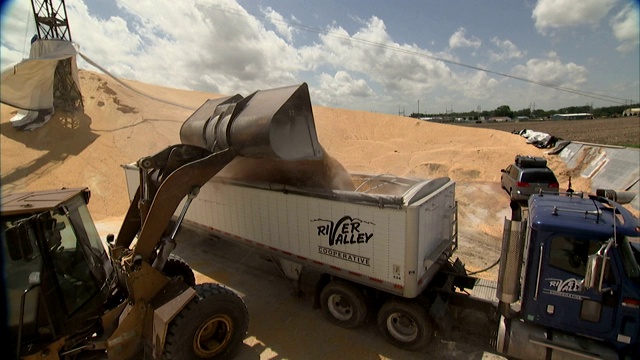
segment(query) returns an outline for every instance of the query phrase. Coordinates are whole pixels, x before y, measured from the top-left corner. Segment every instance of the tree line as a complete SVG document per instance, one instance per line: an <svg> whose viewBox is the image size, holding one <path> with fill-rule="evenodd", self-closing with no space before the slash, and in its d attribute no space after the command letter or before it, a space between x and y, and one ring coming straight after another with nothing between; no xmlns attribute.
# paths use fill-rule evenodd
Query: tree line
<svg viewBox="0 0 640 360"><path fill-rule="evenodd" d="M416 118L428 117L441 118L460 118L472 120L479 120L480 118L501 117L508 117L513 118L525 116L531 119L543 119L550 118L553 114L591 113L595 118L612 117L620 117L624 110L631 108L635 108L640 107L640 103L635 104L611 106L608 107L594 108L588 105L580 106L572 106L555 110L532 109L528 108L514 111L507 105L502 105L493 110L477 112L478 111L460 112L452 112L435 114L413 113L409 116Z"/></svg>

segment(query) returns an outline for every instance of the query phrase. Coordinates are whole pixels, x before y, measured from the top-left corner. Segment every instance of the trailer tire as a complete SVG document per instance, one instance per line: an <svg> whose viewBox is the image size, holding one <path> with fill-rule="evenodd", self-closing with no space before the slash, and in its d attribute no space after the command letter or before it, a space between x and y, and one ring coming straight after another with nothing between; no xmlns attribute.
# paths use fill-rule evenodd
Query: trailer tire
<svg viewBox="0 0 640 360"><path fill-rule="evenodd" d="M241 298L231 290L219 284L207 283L196 285L195 289L198 295L187 304L175 317L168 327L163 356L164 360L213 359L228 359L233 358L239 349L247 333L249 318L246 306Z"/></svg>
<svg viewBox="0 0 640 360"><path fill-rule="evenodd" d="M181 276L183 281L188 285L193 287L196 283L195 276L192 270L185 260L174 254L170 254L162 270L162 273L169 277L174 277Z"/></svg>
<svg viewBox="0 0 640 360"><path fill-rule="evenodd" d="M430 343L434 333L434 326L432 321L424 307L415 302L395 298L389 301L382 306L378 313L377 320L378 327L387 341L397 347L409 350L419 350L424 348Z"/></svg>
<svg viewBox="0 0 640 360"><path fill-rule="evenodd" d="M368 313L368 306L363 293L355 286L347 282L333 280L326 285L322 290L320 295L321 307L327 319L333 323L341 327L351 329L359 327L366 321Z"/></svg>

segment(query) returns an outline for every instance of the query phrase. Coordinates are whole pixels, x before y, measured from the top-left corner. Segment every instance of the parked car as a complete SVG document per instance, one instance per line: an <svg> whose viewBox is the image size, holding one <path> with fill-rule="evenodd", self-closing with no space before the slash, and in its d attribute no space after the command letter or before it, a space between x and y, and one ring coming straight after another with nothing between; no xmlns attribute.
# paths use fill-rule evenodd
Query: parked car
<svg viewBox="0 0 640 360"><path fill-rule="evenodd" d="M542 192L547 193L553 193L557 194L559 191L559 183L553 171L547 167L547 160L541 157L537 157L518 155L513 163L506 168L501 170L501 186L510 196L511 200L525 201L533 194Z"/></svg>

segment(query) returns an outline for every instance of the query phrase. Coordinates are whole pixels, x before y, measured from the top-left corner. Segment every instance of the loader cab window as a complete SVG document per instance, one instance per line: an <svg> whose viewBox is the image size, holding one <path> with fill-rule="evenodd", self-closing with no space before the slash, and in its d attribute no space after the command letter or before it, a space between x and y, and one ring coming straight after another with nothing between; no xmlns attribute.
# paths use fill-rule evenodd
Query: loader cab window
<svg viewBox="0 0 640 360"><path fill-rule="evenodd" d="M51 215L55 223L45 234L47 246L50 254L57 279L63 295L68 314L72 314L95 294L98 290L97 286L93 278L88 260L83 250L78 237L68 217L56 213Z"/></svg>
<svg viewBox="0 0 640 360"><path fill-rule="evenodd" d="M551 266L555 267L581 277L585 277L588 256L597 252L604 242L584 239L575 239L570 237L556 236L551 241L550 259L549 261Z"/></svg>
<svg viewBox="0 0 640 360"><path fill-rule="evenodd" d="M23 320L23 324L27 332L35 324L37 316L37 303L40 289L36 288L25 294L25 291L38 282L40 273L42 269L42 261L34 232L31 229L25 233L26 236L20 240L29 244L23 244L22 248L32 250L32 253L19 251L15 254L16 246L11 250L8 246L9 237L14 237L10 230L15 227L17 221L3 219L1 232L2 238L3 261L6 289L8 324L11 329L12 333L17 329L21 318L20 309L21 300L24 294L25 302Z"/></svg>

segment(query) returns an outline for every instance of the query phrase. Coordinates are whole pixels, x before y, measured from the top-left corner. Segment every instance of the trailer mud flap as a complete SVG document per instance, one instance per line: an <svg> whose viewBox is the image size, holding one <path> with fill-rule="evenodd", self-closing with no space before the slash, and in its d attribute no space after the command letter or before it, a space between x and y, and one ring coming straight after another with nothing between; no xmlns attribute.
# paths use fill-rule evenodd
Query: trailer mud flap
<svg viewBox="0 0 640 360"><path fill-rule="evenodd" d="M438 325L440 329L446 334L450 332L452 328L452 324L448 316L444 316L447 314L448 302L447 300L443 299L443 296L439 294L435 298L429 309L429 314Z"/></svg>

